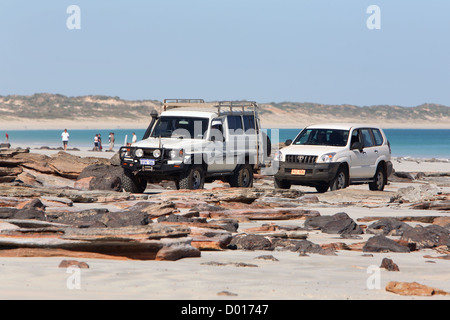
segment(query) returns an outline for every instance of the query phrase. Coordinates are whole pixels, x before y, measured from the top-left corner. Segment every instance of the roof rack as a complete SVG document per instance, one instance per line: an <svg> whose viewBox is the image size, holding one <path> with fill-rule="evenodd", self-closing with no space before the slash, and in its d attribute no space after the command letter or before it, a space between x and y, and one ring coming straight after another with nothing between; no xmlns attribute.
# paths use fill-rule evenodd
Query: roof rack
<svg viewBox="0 0 450 320"><path fill-rule="evenodd" d="M229 112L233 112L233 108L241 108L244 113L246 108L253 108L252 112L256 112L258 107L257 103L254 101L219 101L216 106L217 107L218 107L219 114L221 114L221 108L229 108Z"/></svg>
<svg viewBox="0 0 450 320"><path fill-rule="evenodd" d="M163 110L165 111L170 109L186 107L205 108L218 108L219 116L224 108L229 108L229 112L233 112L233 109L240 108L244 113L246 108L254 108L250 111L256 112L258 107L257 103L254 101L227 101L211 102L207 103L202 99L165 99L163 105Z"/></svg>

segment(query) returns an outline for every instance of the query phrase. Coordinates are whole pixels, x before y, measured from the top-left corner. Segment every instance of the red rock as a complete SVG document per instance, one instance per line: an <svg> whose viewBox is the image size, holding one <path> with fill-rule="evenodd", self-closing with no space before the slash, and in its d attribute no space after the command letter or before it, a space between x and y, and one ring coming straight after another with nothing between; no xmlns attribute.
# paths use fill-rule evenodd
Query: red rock
<svg viewBox="0 0 450 320"><path fill-rule="evenodd" d="M439 289L434 288L414 282L409 283L407 282L402 282L390 281L386 286L386 291L394 293L401 295L404 295L411 296L409 295L420 296L447 295L450 295L449 293Z"/></svg>
<svg viewBox="0 0 450 320"><path fill-rule="evenodd" d="M172 246L167 246L162 248L158 251L156 255L155 260L162 261L175 261L183 258L192 257L200 257L201 255L200 250L190 245L176 245Z"/></svg>
<svg viewBox="0 0 450 320"><path fill-rule="evenodd" d="M84 262L80 262L76 260L62 260L60 264L59 263L59 268L66 268L73 267L77 267L81 269L88 269L89 267L89 265L88 264Z"/></svg>

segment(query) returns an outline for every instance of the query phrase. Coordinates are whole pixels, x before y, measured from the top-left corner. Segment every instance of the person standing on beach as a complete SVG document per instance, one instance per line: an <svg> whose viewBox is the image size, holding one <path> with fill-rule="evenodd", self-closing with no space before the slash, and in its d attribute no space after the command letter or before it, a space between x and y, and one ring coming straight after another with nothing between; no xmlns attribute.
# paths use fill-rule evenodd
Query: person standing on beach
<svg viewBox="0 0 450 320"><path fill-rule="evenodd" d="M96 134L94 140L94 147L93 151L98 151L98 134Z"/></svg>
<svg viewBox="0 0 450 320"><path fill-rule="evenodd" d="M67 146L69 139L69 134L67 130L68 129L64 129L64 131L61 135L64 148L64 151L67 151Z"/></svg>
<svg viewBox="0 0 450 320"><path fill-rule="evenodd" d="M137 138L135 132L133 132L132 138L132 142L133 144L137 142Z"/></svg>
<svg viewBox="0 0 450 320"><path fill-rule="evenodd" d="M100 152L102 151L102 147L101 134L98 134L98 147Z"/></svg>
<svg viewBox="0 0 450 320"><path fill-rule="evenodd" d="M6 135L6 141L4 142L9 143L9 136L7 132Z"/></svg>
<svg viewBox="0 0 450 320"><path fill-rule="evenodd" d="M115 140L114 134L112 131L109 135L109 151L113 151Z"/></svg>

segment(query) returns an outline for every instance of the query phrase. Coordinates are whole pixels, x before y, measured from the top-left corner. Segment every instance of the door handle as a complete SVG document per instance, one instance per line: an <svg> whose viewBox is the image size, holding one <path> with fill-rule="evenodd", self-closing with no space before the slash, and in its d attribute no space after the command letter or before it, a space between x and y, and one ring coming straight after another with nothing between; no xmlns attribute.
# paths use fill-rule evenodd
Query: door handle
<svg viewBox="0 0 450 320"><path fill-rule="evenodd" d="M373 151L376 153L380 152L376 149Z"/></svg>

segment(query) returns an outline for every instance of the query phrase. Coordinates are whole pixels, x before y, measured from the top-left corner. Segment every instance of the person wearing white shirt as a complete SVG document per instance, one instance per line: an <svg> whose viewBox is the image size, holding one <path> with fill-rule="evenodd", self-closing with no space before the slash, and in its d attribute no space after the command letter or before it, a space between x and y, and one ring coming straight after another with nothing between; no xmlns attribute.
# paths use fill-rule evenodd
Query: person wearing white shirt
<svg viewBox="0 0 450 320"><path fill-rule="evenodd" d="M64 129L64 131L61 135L64 148L65 152L67 150L67 146L69 139L69 134L67 130L68 129Z"/></svg>

